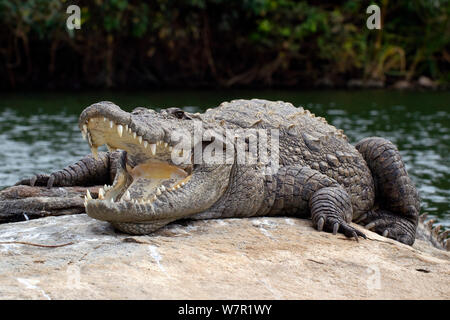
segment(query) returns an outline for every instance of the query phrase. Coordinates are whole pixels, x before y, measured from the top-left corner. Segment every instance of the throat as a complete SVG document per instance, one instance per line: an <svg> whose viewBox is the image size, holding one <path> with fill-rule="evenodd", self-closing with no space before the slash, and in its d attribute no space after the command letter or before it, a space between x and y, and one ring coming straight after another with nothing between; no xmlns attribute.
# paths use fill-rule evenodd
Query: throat
<svg viewBox="0 0 450 320"><path fill-rule="evenodd" d="M141 164L131 169L129 172L133 179L137 179L141 178L159 180L177 179L180 180L186 178L188 174L182 169L172 165L162 162L157 161L147 162L148 163Z"/></svg>
<svg viewBox="0 0 450 320"><path fill-rule="evenodd" d="M190 177L187 172L180 168L163 162L156 162L152 161L137 166L133 168L126 168L132 179L132 183L127 188L128 193L132 199L139 200L154 200L164 191L177 189L181 183L185 183Z"/></svg>

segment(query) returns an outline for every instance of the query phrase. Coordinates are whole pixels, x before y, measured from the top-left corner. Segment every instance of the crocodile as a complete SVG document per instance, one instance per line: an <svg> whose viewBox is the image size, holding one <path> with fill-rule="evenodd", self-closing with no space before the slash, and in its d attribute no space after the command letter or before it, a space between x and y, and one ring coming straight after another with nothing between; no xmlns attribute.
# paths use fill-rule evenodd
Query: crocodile
<svg viewBox="0 0 450 320"><path fill-rule="evenodd" d="M254 99L225 102L203 113L191 113L175 107L156 110L139 107L128 113L114 103L106 101L96 103L86 108L79 117L79 127L93 152L77 162L51 174L40 174L17 183L21 184L52 187L104 185L94 197L87 191L85 198L85 210L90 217L111 223L118 231L133 234L148 234L176 220L250 217L283 215L311 219L313 227L319 231L344 234L347 238L367 238L363 232L351 225L352 221L385 237L410 245L415 241L420 209L420 199L417 189L408 175L398 149L388 140L378 137L365 138L353 146L342 131L308 110L286 102ZM267 157L259 150L255 153L253 147L259 137L266 137ZM211 156L226 154L222 161L201 161L204 154ZM183 139L196 136L199 124L203 130L200 139ZM109 152L99 152L97 148L105 144Z"/></svg>

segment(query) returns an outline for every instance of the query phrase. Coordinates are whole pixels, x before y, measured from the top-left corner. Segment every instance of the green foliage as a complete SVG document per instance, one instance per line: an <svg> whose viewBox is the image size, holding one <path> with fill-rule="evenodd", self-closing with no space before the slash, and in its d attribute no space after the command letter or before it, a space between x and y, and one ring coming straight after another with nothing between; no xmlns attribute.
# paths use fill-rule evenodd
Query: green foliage
<svg viewBox="0 0 450 320"><path fill-rule="evenodd" d="M1 80L0 85L5 87L29 83L32 74L43 75L48 79L74 79L85 85L105 86L129 84L129 79L141 84L183 84L186 80L199 84L238 85L261 84L293 85L313 82L326 77L332 79L366 78L390 82L402 79L410 80L425 74L444 83L449 83L450 45L450 0L349 1L239 0L158 0L148 1L126 0L0 0L0 59L0 72L10 76ZM376 2L382 9L382 31L368 30L366 26L366 7ZM66 8L74 3L81 7L81 30L68 31L65 26L67 17ZM64 66L68 58L75 67L70 69Z"/></svg>

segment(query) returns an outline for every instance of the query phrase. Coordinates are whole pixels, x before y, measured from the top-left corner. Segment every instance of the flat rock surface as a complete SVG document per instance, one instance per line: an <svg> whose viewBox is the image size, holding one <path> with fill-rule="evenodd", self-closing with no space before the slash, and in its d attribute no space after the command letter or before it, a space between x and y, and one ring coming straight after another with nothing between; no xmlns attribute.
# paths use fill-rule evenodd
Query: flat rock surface
<svg viewBox="0 0 450 320"><path fill-rule="evenodd" d="M84 214L46 218L0 225L0 298L5 299L450 299L450 253L436 249L419 240L411 247L384 238L366 230L369 239L356 242L343 236L317 232L311 226L311 221L283 217L192 221L170 225L149 236L133 236L116 233L108 223L93 220ZM29 244L51 245L66 245L58 247L40 247Z"/></svg>

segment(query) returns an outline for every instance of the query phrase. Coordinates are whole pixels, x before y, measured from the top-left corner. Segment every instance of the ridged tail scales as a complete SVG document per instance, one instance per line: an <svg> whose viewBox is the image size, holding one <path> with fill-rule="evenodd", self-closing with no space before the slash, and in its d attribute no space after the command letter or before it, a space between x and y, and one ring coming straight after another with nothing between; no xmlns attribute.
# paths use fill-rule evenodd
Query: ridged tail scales
<svg viewBox="0 0 450 320"><path fill-rule="evenodd" d="M414 244L420 209L420 200L418 192L414 184L408 175L400 154L395 145L386 139L378 137L370 137L362 140L356 145L356 149L361 153L371 171L374 180L376 193L374 209L362 215L357 222L366 225L366 228L371 229L382 235L410 245Z"/></svg>

